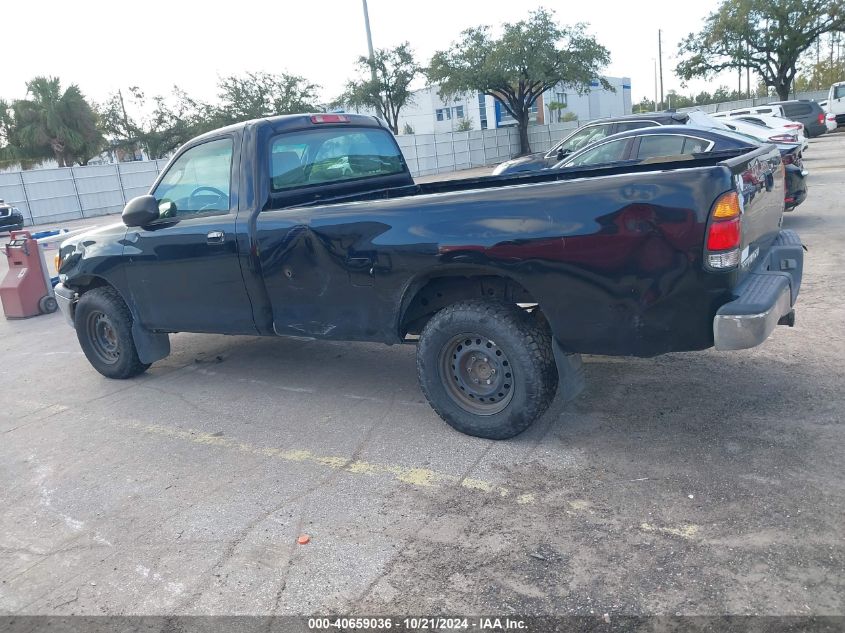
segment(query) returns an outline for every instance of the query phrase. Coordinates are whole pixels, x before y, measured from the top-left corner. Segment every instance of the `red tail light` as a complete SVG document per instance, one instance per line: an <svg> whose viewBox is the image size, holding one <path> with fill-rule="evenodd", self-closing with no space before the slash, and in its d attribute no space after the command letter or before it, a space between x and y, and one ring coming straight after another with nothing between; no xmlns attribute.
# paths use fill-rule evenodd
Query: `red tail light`
<svg viewBox="0 0 845 633"><path fill-rule="evenodd" d="M349 117L342 114L323 114L311 116L311 122L316 124L323 123L346 123L350 121Z"/></svg>
<svg viewBox="0 0 845 633"><path fill-rule="evenodd" d="M822 112L818 114L818 122L822 124L825 122L825 114L826 113Z"/></svg>
<svg viewBox="0 0 845 633"><path fill-rule="evenodd" d="M737 192L732 191L724 194L717 199L711 213L711 220L708 230L706 244L707 251L711 251L708 255L708 263L711 268L731 268L736 266L739 262L741 238L741 225L740 221L741 209Z"/></svg>
<svg viewBox="0 0 845 633"><path fill-rule="evenodd" d="M709 230L707 245L708 249L715 251L727 250L738 247L740 243L740 224L739 217L728 221L713 222Z"/></svg>
<svg viewBox="0 0 845 633"><path fill-rule="evenodd" d="M791 154L787 154L783 156L782 157L782 161L784 165L794 164L795 162L795 157Z"/></svg>
<svg viewBox="0 0 845 633"><path fill-rule="evenodd" d="M790 143L797 142L797 136L793 134L777 134L769 137L768 141L775 143Z"/></svg>

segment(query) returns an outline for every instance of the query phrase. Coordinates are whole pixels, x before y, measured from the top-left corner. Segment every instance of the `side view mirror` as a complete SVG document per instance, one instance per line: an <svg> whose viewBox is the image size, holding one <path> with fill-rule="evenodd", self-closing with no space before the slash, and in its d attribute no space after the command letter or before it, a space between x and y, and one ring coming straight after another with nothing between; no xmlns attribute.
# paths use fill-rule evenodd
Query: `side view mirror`
<svg viewBox="0 0 845 633"><path fill-rule="evenodd" d="M557 160L562 160L565 156L567 152L563 151L565 150L561 148L557 150Z"/></svg>
<svg viewBox="0 0 845 633"><path fill-rule="evenodd" d="M150 195L145 195L134 198L127 203L122 213L122 221L128 227L142 227L159 218L159 207L155 198Z"/></svg>

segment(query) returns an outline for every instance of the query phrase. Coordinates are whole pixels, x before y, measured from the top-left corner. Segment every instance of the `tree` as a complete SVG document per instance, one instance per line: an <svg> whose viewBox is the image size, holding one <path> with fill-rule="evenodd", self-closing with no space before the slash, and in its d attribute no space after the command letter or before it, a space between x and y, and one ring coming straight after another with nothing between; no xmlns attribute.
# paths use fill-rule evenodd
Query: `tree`
<svg viewBox="0 0 845 633"><path fill-rule="evenodd" d="M275 74L260 72L250 72L243 76L233 75L219 79L218 85L220 105L218 111L220 121L225 124L278 115L314 111L316 107L318 85L308 82L305 78L285 73Z"/></svg>
<svg viewBox="0 0 845 633"><path fill-rule="evenodd" d="M114 94L99 108L101 128L110 141L113 149L134 155L140 147L152 159L163 158L195 136L224 124L218 111L211 105L191 99L179 86L174 86L169 97L157 95L149 103L143 91L134 86L128 88L126 99L121 90ZM138 113L149 112L145 117Z"/></svg>
<svg viewBox="0 0 845 633"><path fill-rule="evenodd" d="M530 152L527 130L530 110L542 93L559 84L570 87L582 94L588 91L591 83L611 60L608 50L587 34L585 25L558 26L551 11L542 8L530 13L528 19L504 25L501 37L495 38L487 26L475 27L463 31L462 38L447 50L435 53L427 71L429 81L440 84L440 96L450 96L477 90L496 99L517 122L520 138L520 153ZM599 79L605 89L612 89L605 79Z"/></svg>
<svg viewBox="0 0 845 633"><path fill-rule="evenodd" d="M357 64L360 77L347 83L345 90L335 101L333 105L357 109L366 108L373 109L386 120L394 134L399 133L398 120L399 114L402 109L413 102L413 96L410 85L421 71L413 56L413 52L408 41L392 49L379 49L374 52L373 60L363 55L357 59Z"/></svg>
<svg viewBox="0 0 845 633"><path fill-rule="evenodd" d="M557 122L561 122L562 112L568 107L565 103L554 101L547 103L550 113L554 113L554 117Z"/></svg>
<svg viewBox="0 0 845 633"><path fill-rule="evenodd" d="M686 81L694 77L708 78L725 70L749 68L760 76L768 86L774 87L780 99L788 99L800 58L822 34L845 29L845 12L842 0L723 0L718 9L707 17L701 32L689 34L679 45L679 56L683 58L676 68L676 73Z"/></svg>
<svg viewBox="0 0 845 633"><path fill-rule="evenodd" d="M651 100L644 96L638 104L634 104L632 108L632 112L636 113L653 112L655 111L655 101Z"/></svg>
<svg viewBox="0 0 845 633"><path fill-rule="evenodd" d="M27 98L15 101L12 106L13 115L12 138L19 157L23 159L38 160L54 157L60 167L69 166L76 162L83 165L103 150L105 141L98 127L97 115L76 85L71 85L63 92L58 78L37 77L27 83Z"/></svg>

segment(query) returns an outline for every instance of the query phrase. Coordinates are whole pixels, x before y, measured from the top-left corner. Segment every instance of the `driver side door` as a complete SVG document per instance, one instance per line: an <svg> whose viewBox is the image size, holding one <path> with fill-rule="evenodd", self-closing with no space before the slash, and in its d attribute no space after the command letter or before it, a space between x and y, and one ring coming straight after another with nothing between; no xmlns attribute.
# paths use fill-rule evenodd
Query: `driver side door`
<svg viewBox="0 0 845 633"><path fill-rule="evenodd" d="M227 135L194 144L181 152L160 177L151 193L159 203L159 218L146 226L127 229L124 254L128 261L126 269L128 287L142 325L151 330L229 333L255 333L253 315L241 273L237 240L238 177L241 138L237 135Z"/></svg>

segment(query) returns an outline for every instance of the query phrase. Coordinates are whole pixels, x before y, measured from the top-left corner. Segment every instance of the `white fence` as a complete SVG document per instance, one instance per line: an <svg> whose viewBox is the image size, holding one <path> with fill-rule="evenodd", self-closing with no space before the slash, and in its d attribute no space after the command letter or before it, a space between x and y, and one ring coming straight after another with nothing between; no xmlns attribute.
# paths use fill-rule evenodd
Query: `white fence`
<svg viewBox="0 0 845 633"><path fill-rule="evenodd" d="M735 109L757 106L780 100L776 95L772 97L756 97L749 99L740 100L683 108L678 109L682 112L691 111L697 109L707 113L722 112ZM799 92L790 99L808 99L818 101L826 100L828 96L828 90L821 91Z"/></svg>
<svg viewBox="0 0 845 633"><path fill-rule="evenodd" d="M159 160L82 167L42 169L0 173L0 198L22 210L27 226L66 221L120 212L127 201L136 196L145 194L167 161ZM398 136L397 140L413 175L417 176L450 172L468 168L495 164L515 156L519 151L519 132L512 127L494 129L436 134ZM576 122L529 127L529 140L533 151L544 151L577 126Z"/></svg>
<svg viewBox="0 0 845 633"><path fill-rule="evenodd" d="M509 159L519 153L519 134L515 126L482 130L433 134L403 135L396 138L413 176L419 176L451 172L476 167L496 164ZM545 151L564 136L566 131L577 127L577 122L569 122L529 127L529 143L533 151Z"/></svg>
<svg viewBox="0 0 845 633"><path fill-rule="evenodd" d="M159 160L81 167L42 169L0 173L0 198L21 210L27 225L50 223L103 215L120 212L127 201L146 192L167 161Z"/></svg>

